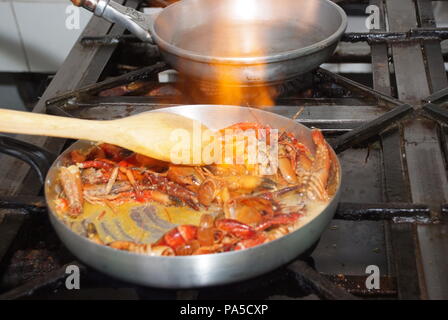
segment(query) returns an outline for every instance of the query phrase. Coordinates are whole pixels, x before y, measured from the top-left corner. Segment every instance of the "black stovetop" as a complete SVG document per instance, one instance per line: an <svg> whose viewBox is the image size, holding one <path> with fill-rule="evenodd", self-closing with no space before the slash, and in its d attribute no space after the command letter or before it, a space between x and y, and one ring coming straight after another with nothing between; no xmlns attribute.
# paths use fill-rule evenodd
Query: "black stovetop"
<svg viewBox="0 0 448 320"><path fill-rule="evenodd" d="M0 261L0 298L24 298L73 299L86 298L137 299L201 299L214 298L243 299L247 298L272 299L329 299L361 297L366 298L448 298L448 279L446 205L448 198L446 167L447 155L446 132L448 87L438 38L431 37L415 39L398 38L389 34L378 35L379 30L360 37L348 33L332 62L366 60L352 53L360 41L369 40L373 73L364 77L364 84L347 77L321 69L270 88L275 94L275 105L267 110L295 119L308 126L322 129L340 158L343 171L342 197L335 218L328 227L313 251L290 264L258 278L222 287L179 291L140 287L113 279L82 264L62 245L50 225L36 175L22 164L6 158L0 172ZM205 104L215 101L216 92L206 84L186 85L181 76L175 83L159 83L159 73L169 68L157 55L157 50L128 36L122 36L123 29L93 18L36 107L34 111L91 119L111 119L177 104ZM428 1L395 0L372 0L383 11L387 7L390 31L399 32L413 28L412 19L418 21L419 27L432 28ZM67 290L65 286L66 266L73 263L81 268L81 290ZM24 138L58 154L71 142L58 139ZM380 289L366 289L367 267L374 265L380 269ZM256 93L249 92L244 105L259 107ZM409 13L406 19L393 20L404 11ZM137 6L139 1L128 0L126 5ZM421 87L421 77L427 87ZM350 50L343 50L352 43Z"/></svg>

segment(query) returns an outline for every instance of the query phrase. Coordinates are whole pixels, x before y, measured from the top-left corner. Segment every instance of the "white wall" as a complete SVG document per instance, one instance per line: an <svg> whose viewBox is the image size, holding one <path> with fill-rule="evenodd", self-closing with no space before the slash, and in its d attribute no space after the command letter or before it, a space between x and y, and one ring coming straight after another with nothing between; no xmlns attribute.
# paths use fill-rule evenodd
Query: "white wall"
<svg viewBox="0 0 448 320"><path fill-rule="evenodd" d="M91 17L91 13L83 9L79 9L72 6L70 0L0 0L0 72L56 72ZM66 22L77 22L70 15L73 11L67 13L68 7L77 10L74 14L79 16L79 28L71 29L67 28Z"/></svg>

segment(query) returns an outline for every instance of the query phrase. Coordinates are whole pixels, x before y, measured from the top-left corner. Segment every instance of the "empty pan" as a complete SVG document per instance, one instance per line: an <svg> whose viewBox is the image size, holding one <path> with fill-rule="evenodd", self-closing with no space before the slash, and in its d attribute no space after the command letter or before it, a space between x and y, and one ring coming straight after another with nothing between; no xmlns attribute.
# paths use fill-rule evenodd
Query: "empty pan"
<svg viewBox="0 0 448 320"><path fill-rule="evenodd" d="M331 56L347 26L347 18L345 13L339 6L328 0L181 0L167 7L158 15L151 16L108 0L71 0L76 5L81 6L108 20L122 25L143 41L154 42L158 47L164 59L175 69L189 77L213 82L224 81L241 85L257 85L267 83L274 83L290 79L316 68Z"/></svg>

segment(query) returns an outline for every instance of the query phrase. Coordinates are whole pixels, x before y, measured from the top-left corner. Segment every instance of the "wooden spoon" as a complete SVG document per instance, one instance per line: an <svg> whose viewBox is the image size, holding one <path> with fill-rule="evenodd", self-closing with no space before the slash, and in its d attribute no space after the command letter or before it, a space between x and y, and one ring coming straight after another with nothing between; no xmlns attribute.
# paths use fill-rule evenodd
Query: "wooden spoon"
<svg viewBox="0 0 448 320"><path fill-rule="evenodd" d="M39 135L97 141L113 144L150 157L164 161L179 163L179 158L173 159L170 152L183 149L175 154L182 156L182 164L200 164L201 147L193 144L193 130L208 130L199 122L176 114L160 112L148 112L120 119L104 121L86 120L27 112L0 109L0 131L4 132L34 135Z"/></svg>

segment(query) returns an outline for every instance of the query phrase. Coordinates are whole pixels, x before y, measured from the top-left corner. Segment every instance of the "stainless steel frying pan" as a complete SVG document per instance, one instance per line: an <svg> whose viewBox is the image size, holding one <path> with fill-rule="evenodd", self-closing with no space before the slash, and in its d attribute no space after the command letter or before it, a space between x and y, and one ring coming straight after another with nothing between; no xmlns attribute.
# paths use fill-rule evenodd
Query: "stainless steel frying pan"
<svg viewBox="0 0 448 320"><path fill-rule="evenodd" d="M347 26L347 18L345 13L339 6L328 0L182 0L167 7L157 16L147 15L133 9L122 6L110 0L71 0L76 5L81 6L108 20L122 25L143 41L149 41L157 44L163 57L173 68L186 75L200 80L215 81L224 79L228 83L236 83L246 85L255 85L265 83L274 83L292 78L316 68L331 56Z"/></svg>
<svg viewBox="0 0 448 320"><path fill-rule="evenodd" d="M55 212L55 202L58 170L69 158L69 153L73 150L85 149L92 146L92 142L78 141L62 153L51 166L45 180L45 192L50 219L59 237L72 253L88 265L110 275L136 284L167 288L184 288L199 287L223 284L244 280L265 273L291 261L315 244L335 213L340 193L340 164L332 148L332 172L336 181L334 185L335 194L325 209L311 221L292 233L271 242L245 250L207 255L169 257L149 256L122 251L94 243L82 235L82 231L78 230L62 219ZM193 105L165 108L164 111L178 114L198 120L214 131L239 122L256 122L276 128L281 128L294 133L311 151L315 152L310 129L290 119L262 110L242 107L228 106Z"/></svg>

